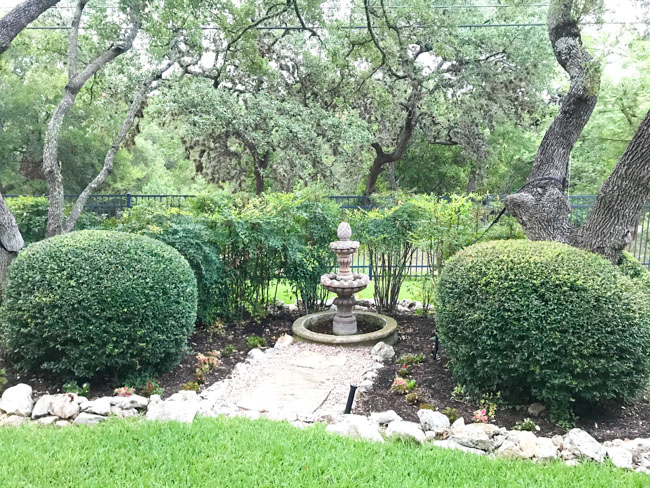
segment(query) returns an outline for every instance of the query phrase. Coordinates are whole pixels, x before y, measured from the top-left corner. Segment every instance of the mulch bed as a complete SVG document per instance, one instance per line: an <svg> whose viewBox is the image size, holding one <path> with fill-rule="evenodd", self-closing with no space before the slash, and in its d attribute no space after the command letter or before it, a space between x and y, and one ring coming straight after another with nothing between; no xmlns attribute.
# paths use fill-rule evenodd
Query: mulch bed
<svg viewBox="0 0 650 488"><path fill-rule="evenodd" d="M297 315L284 313L262 319L259 323L250 321L228 326L226 336L211 334L204 329L198 328L187 343L191 351L173 371L160 377L159 382L164 389L164 398L177 392L184 383L194 381L193 374L196 367L196 353L214 350L222 351L231 344L236 350L231 355L222 358L222 364L208 375L206 385L210 385L228 376L235 364L244 360L250 348L247 344L247 337L255 335L264 337L270 346L284 333L291 333L291 326ZM433 359L431 338L435 330L435 321L430 317L400 314L392 316L398 321L399 340L394 346L397 358L405 354L425 354L424 362L414 366L412 377L417 383L416 391L421 396L421 402L433 404L440 410L449 407L456 409L469 422L478 405L467 404L452 399L452 392L456 384L445 364L444 344L440 346L438 360ZM580 417L578 425L600 441L621 438L650 437L650 398L643 397L633 404L625 405L611 403L604 406L585 406L577 412ZM365 414L387 410L393 410L406 420L418 421L417 412L418 406L409 404L404 397L388 391L394 379L397 365L393 364L382 369L371 392L357 394L352 413ZM7 371L8 387L21 382L29 384L34 390L34 397L47 393L57 393L61 391L61 381L50 377L19 374L6 365ZM510 429L519 421L529 417L525 405L518 408L497 408L495 419L496 424ZM546 412L533 420L541 427L540 435L564 434L564 430L551 423ZM114 388L122 385L92 383L90 397L111 395Z"/></svg>

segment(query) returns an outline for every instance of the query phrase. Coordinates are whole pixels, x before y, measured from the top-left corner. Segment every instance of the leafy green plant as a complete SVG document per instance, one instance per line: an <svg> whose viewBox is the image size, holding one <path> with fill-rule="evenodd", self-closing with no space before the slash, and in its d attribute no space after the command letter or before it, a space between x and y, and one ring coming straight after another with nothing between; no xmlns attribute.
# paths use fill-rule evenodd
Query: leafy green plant
<svg viewBox="0 0 650 488"><path fill-rule="evenodd" d="M459 413L457 409L455 408L447 407L440 412L445 415L446 415L451 423L455 422L459 417Z"/></svg>
<svg viewBox="0 0 650 488"><path fill-rule="evenodd" d="M5 368L0 368L0 391L1 393L4 389L4 388L8 381L6 376L6 372Z"/></svg>
<svg viewBox="0 0 650 488"><path fill-rule="evenodd" d="M132 387L124 386L114 390L113 395L119 397L128 397L134 395L136 390Z"/></svg>
<svg viewBox="0 0 650 488"><path fill-rule="evenodd" d="M423 409L432 410L436 411L436 408L434 404L425 403L421 403L419 406L420 411L421 410Z"/></svg>
<svg viewBox="0 0 650 488"><path fill-rule="evenodd" d="M514 430L535 432L540 430L540 427L532 420L528 418L516 422L512 429Z"/></svg>
<svg viewBox="0 0 650 488"><path fill-rule="evenodd" d="M145 386L141 390L142 396L149 397L153 395L163 395L164 390L156 380L149 380Z"/></svg>
<svg viewBox="0 0 650 488"><path fill-rule="evenodd" d="M86 382L79 386L76 381L72 381L65 383L62 387L62 391L65 393L73 393L82 396L88 396L90 392L90 384Z"/></svg>
<svg viewBox="0 0 650 488"><path fill-rule="evenodd" d="M409 354L403 355L397 359L397 363L410 366L421 363L423 362L425 358L424 354L418 353L420 354Z"/></svg>
<svg viewBox="0 0 650 488"><path fill-rule="evenodd" d="M199 383L195 381L191 381L183 384L180 387L181 390L190 391L199 391L200 387Z"/></svg>
<svg viewBox="0 0 650 488"><path fill-rule="evenodd" d="M466 388L462 385L458 384L454 386L454 387L451 394L451 399L456 401L463 402L466 400L467 395L465 389Z"/></svg>
<svg viewBox="0 0 650 488"><path fill-rule="evenodd" d="M414 389L416 385L416 380L407 380L403 378L398 377L394 379L394 380L391 386L390 391L400 394L406 394L410 391Z"/></svg>
<svg viewBox="0 0 650 488"><path fill-rule="evenodd" d="M232 344L227 344L221 351L221 356L224 357L228 357L232 355L233 353L237 351L237 348Z"/></svg>
<svg viewBox="0 0 650 488"><path fill-rule="evenodd" d="M254 335L250 335L252 336L247 337L247 343L248 347L253 348L263 348L267 347L267 342L265 338L258 336Z"/></svg>
<svg viewBox="0 0 650 488"><path fill-rule="evenodd" d="M411 392L406 395L406 401L409 403L413 404L417 404L420 400L420 395L416 392Z"/></svg>
<svg viewBox="0 0 650 488"><path fill-rule="evenodd" d="M85 379L107 377L114 381L121 381L134 374L153 377L174 367L184 355L188 337L194 329L197 295L195 277L186 260L174 249L154 239L119 232L97 231L81 231L51 238L28 246L12 263L5 286L1 325L7 352L20 368L32 370L47 370L61 376Z"/></svg>
<svg viewBox="0 0 650 488"><path fill-rule="evenodd" d="M401 377L409 377L412 373L412 365L408 364L401 364L398 368L396 374Z"/></svg>
<svg viewBox="0 0 650 488"><path fill-rule="evenodd" d="M508 403L524 403L533 397L549 405L552 420L570 425L574 420L573 406L576 401L595 402L610 399L629 401L645 386L650 375L650 298L647 285L648 272L643 272L636 279L627 275L600 256L558 243L522 241L484 242L466 249L447 262L441 276L436 298L437 330L450 361L450 368L456 380L464 385L470 396L479 398L486 392L495 394L499 391Z"/></svg>
<svg viewBox="0 0 650 488"><path fill-rule="evenodd" d="M197 354L196 358L197 360L197 366L195 370L194 377L197 383L202 384L206 383L207 374L215 368L221 364L220 357L220 353L217 351L208 351L205 355L201 353Z"/></svg>

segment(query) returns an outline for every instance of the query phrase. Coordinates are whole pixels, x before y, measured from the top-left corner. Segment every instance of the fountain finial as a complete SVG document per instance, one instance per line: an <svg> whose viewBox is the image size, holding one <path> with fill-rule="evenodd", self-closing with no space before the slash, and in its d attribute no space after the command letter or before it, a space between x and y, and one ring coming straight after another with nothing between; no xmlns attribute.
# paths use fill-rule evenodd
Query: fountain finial
<svg viewBox="0 0 650 488"><path fill-rule="evenodd" d="M337 235L338 239L342 241L346 241L350 239L352 233L350 225L346 222L341 222L338 227L337 231Z"/></svg>

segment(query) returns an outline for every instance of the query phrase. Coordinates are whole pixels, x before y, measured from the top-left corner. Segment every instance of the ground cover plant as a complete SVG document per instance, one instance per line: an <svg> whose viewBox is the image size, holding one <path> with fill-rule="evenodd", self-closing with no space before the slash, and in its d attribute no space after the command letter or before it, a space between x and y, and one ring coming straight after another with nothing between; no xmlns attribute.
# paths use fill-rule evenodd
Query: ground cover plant
<svg viewBox="0 0 650 488"><path fill-rule="evenodd" d="M31 427L0 429L0 456L3 460L3 468L0 472L0 486L112 487L200 486L219 487L321 487L325 484L337 487L421 487L442 486L465 487L488 486L511 487L647 487L647 476L589 462L577 467L569 467L558 461L545 466L519 460L497 460L460 452L397 442L377 444L327 434L322 426L301 430L284 423L221 418L197 418L193 423L110 420L92 427L58 429Z"/></svg>
<svg viewBox="0 0 650 488"><path fill-rule="evenodd" d="M576 402L631 401L647 385L650 374L650 300L647 270L636 275L637 268L630 266L620 269L602 257L564 244L520 240L516 241L483 243L467 248L449 261L440 278L436 306L437 330L450 360L450 368L458 382L472 398L492 395L487 401L500 396L506 401L525 403L539 400L549 405L554 419L568 425L574 421L572 409ZM631 269L632 278L624 272Z"/></svg>
<svg viewBox="0 0 650 488"><path fill-rule="evenodd" d="M108 377L118 381L131 377L152 377L173 368L184 355L188 338L194 329L197 297L196 280L188 262L174 249L154 239L125 233L104 231L80 231L29 245L12 264L4 294L1 326L4 349L19 369L50 372L63 379L90 379Z"/></svg>

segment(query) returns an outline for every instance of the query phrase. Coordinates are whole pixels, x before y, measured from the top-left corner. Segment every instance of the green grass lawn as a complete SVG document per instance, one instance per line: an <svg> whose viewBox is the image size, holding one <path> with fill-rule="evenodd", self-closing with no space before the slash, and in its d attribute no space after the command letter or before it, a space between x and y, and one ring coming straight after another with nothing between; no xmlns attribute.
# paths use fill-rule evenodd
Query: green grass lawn
<svg viewBox="0 0 650 488"><path fill-rule="evenodd" d="M650 476L619 470L610 466L589 463L573 468L560 463L540 465L525 461L494 460L469 454L401 443L376 444L339 437L325 433L322 426L300 430L285 423L220 418L216 419L200 418L190 425L113 419L97 426L60 428L32 426L0 429L0 487L247 487L373 487L428 487L650 487Z"/></svg>
<svg viewBox="0 0 650 488"><path fill-rule="evenodd" d="M417 280L406 280L400 290L399 297L401 300L406 298L414 300L418 300L419 284ZM288 284L284 282L280 282L278 285L278 293L277 298L287 304L295 303L296 297ZM356 295L357 299L371 299L374 295L374 281L370 280L368 287ZM335 294L330 293L329 297L335 297ZM273 285L272 290L275 289Z"/></svg>

